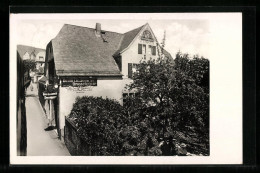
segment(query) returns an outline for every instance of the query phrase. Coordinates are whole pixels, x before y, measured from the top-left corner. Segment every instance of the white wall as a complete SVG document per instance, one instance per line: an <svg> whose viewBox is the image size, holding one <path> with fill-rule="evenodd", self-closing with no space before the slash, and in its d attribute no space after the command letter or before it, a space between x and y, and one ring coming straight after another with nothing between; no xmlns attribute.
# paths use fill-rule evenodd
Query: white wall
<svg viewBox="0 0 260 173"><path fill-rule="evenodd" d="M45 51L43 51L39 52L36 56L36 61L37 61L41 60L39 58L41 55L43 58L42 62L43 61L45 61L45 55L46 55Z"/></svg>
<svg viewBox="0 0 260 173"><path fill-rule="evenodd" d="M106 98L116 99L121 105L122 103L122 98L121 100L122 94L122 90L123 86L122 79L112 79L106 78L108 79L102 78L104 79L98 79L97 82L97 86L93 86L92 90L90 91L81 91L83 92L77 91L72 91L67 88L69 87L60 87L59 94L60 101L59 106L60 104L59 112L60 110L59 116L60 114L60 125L61 129L63 129L65 124L65 116L68 116L70 113L76 98L76 97L89 96L93 96Z"/></svg>
<svg viewBox="0 0 260 173"><path fill-rule="evenodd" d="M139 63L145 55L143 51L142 54L138 54L138 44L146 44L146 60L147 60L151 58L153 59L157 57L158 53L156 47L156 55L154 56L149 49L149 45L154 46L156 46L156 41L155 37L152 32L149 26L147 25L146 25L139 34L133 42L134 43L130 44L129 48L125 50L122 54L122 74L124 75L123 78L128 78L128 63ZM154 41L152 42L144 40L141 40L142 32L146 30L149 30L153 36L154 37Z"/></svg>
<svg viewBox="0 0 260 173"><path fill-rule="evenodd" d="M30 59L35 61L36 56L32 53L30 56Z"/></svg>
<svg viewBox="0 0 260 173"><path fill-rule="evenodd" d="M23 60L31 59L30 58L30 56L28 52L26 52L23 56Z"/></svg>
<svg viewBox="0 0 260 173"><path fill-rule="evenodd" d="M60 95L59 93L60 100L60 104L59 102L60 108L59 107L60 113L60 125L61 129L63 129L65 124L65 116L69 115L73 105L77 96L81 97L84 96L94 96L98 97L101 96L104 98L109 97L107 98L116 99L121 105L122 103L122 94L124 89L125 91L125 85L130 83L133 80L128 78L128 63L139 63L142 58L143 56L144 58L144 51L143 54L138 54L138 44L146 44L146 58L147 60L151 58L155 58L159 55L156 48L156 54L155 56L151 54L151 51L148 51L149 47L149 45L154 46L156 46L156 41L155 37L153 42L142 40L141 39L142 34L144 30L150 30L151 34L153 34L149 26L147 26L149 25L145 26L137 37L131 45L122 54L122 68L123 80L117 79L118 80L106 78L100 79L97 80L97 86L92 88L92 91L86 91L82 92L72 91L67 88L69 87L60 87Z"/></svg>

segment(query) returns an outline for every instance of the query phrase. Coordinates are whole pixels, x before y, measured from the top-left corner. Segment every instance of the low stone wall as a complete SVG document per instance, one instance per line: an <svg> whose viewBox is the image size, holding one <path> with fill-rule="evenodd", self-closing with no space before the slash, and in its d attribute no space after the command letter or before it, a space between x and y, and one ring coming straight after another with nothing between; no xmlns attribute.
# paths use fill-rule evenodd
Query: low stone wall
<svg viewBox="0 0 260 173"><path fill-rule="evenodd" d="M64 136L64 140L65 144L69 151L72 156L88 156L95 155L95 154L91 152L91 147L88 145L87 145L85 141L80 138L77 134L76 128L75 124L70 120L71 119L65 118Z"/></svg>

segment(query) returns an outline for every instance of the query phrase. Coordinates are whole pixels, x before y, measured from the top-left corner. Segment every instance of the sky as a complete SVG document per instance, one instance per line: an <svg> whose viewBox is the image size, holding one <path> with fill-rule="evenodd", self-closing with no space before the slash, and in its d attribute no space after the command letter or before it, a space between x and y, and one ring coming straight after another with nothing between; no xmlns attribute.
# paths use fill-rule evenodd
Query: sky
<svg viewBox="0 0 260 173"><path fill-rule="evenodd" d="M116 32L120 33L124 33L148 23L152 29L158 41L161 42L165 31L166 33L166 42L165 49L172 54L173 58L179 50L183 53L189 53L191 56L197 54L209 58L209 40L210 42L209 33L209 19L197 18L193 19L186 17L183 19L182 17L168 18L164 15L149 14L129 15L118 14L114 15L100 14L92 15L94 14L51 14L34 14L36 15L28 14L18 14L15 23L16 33L15 31L17 44L21 44L45 49L50 40L56 36L64 24L70 24L94 28L96 23L101 23L101 28L104 30Z"/></svg>

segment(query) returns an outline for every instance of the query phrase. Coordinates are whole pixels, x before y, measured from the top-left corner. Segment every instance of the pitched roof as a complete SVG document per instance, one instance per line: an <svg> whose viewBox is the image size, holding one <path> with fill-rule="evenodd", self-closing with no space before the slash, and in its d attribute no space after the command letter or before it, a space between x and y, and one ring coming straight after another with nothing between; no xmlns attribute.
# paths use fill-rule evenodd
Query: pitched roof
<svg viewBox="0 0 260 173"><path fill-rule="evenodd" d="M22 45L17 45L17 50L21 57L23 57L26 52L28 52L30 54L34 52L36 56L39 52L44 51L45 53L45 49L38 48L30 46Z"/></svg>
<svg viewBox="0 0 260 173"><path fill-rule="evenodd" d="M114 54L114 56L118 55L119 53L129 46L129 45L140 31L145 25L142 26L127 32L123 34L123 37L119 48Z"/></svg>
<svg viewBox="0 0 260 173"><path fill-rule="evenodd" d="M52 44L54 57L55 66L57 75L65 76L80 75L113 75L117 76L122 74L121 73L113 57L128 47L136 36L141 30L145 25L132 30L123 34L107 31L102 30L102 37L98 37L95 32L95 29L86 27L65 24L62 28L58 34L50 43ZM170 54L166 51L165 53Z"/></svg>
<svg viewBox="0 0 260 173"><path fill-rule="evenodd" d="M67 75L80 74L84 75L89 74L97 75L95 74L106 75L120 75L120 71L113 57L112 56L117 49L120 41L123 35L118 33L112 32L102 31L106 33L102 36L107 40L105 42L101 37L97 37L95 33L95 29L91 28L77 26L65 24L62 28L58 34L52 41L55 65L57 75Z"/></svg>

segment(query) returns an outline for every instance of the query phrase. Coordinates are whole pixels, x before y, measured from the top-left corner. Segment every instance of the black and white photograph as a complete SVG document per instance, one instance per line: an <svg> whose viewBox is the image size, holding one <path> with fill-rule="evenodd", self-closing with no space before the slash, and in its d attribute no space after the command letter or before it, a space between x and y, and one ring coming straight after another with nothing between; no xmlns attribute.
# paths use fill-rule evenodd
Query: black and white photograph
<svg viewBox="0 0 260 173"><path fill-rule="evenodd" d="M241 163L242 159L242 82L242 64L242 18L240 13L130 13L114 13L50 14L10 14L10 77L12 81L10 87L14 94L11 101L15 111L10 116L10 153L13 158L12 163L39 164L49 163L96 164L151 163L172 164Z"/></svg>

